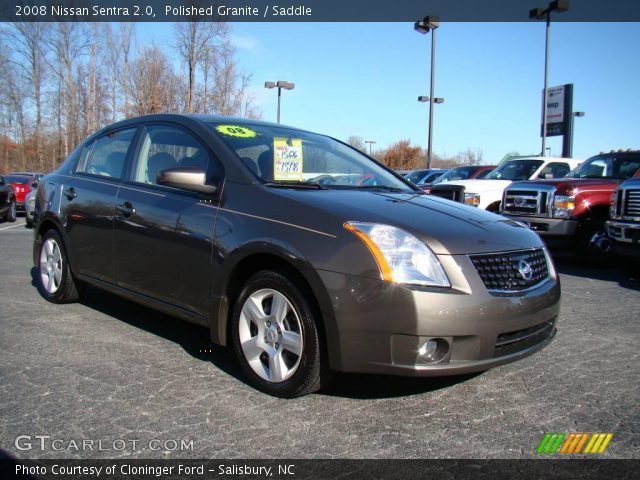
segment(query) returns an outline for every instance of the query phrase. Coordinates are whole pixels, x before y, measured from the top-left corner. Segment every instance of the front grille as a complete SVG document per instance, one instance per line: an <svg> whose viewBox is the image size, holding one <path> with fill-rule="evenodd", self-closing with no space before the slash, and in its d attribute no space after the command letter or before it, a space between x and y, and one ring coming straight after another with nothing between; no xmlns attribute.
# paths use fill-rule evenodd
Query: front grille
<svg viewBox="0 0 640 480"><path fill-rule="evenodd" d="M506 213L526 215L546 215L547 211L547 202L548 196L547 192L535 190L506 190L504 195L502 211Z"/></svg>
<svg viewBox="0 0 640 480"><path fill-rule="evenodd" d="M640 189L626 189L624 192L624 207L623 216L627 217L640 218Z"/></svg>
<svg viewBox="0 0 640 480"><path fill-rule="evenodd" d="M554 334L555 330L555 324L556 318L526 329L500 334L497 338L494 353L494 358L511 354L531 347L544 341Z"/></svg>
<svg viewBox="0 0 640 480"><path fill-rule="evenodd" d="M439 185L431 188L430 194L443 198L461 203L464 203L464 197L465 187L457 185Z"/></svg>
<svg viewBox="0 0 640 480"><path fill-rule="evenodd" d="M488 290L498 293L503 292L519 292L530 288L546 280L549 274L546 257L542 249L536 249L495 254L470 255L469 257Z"/></svg>

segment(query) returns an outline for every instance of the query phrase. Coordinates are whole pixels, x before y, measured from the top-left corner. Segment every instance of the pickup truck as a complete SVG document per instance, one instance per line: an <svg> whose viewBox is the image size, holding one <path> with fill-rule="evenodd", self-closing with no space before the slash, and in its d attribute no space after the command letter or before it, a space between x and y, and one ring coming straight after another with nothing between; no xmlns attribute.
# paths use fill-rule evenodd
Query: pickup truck
<svg viewBox="0 0 640 480"><path fill-rule="evenodd" d="M572 247L579 256L585 255L592 260L599 252L598 246L605 235L605 224L609 216L612 194L621 182L635 175L640 169L640 151L613 151L591 157L566 177L561 179L514 182L505 190L500 214L525 224L540 235L550 247Z"/></svg>
<svg viewBox="0 0 640 480"><path fill-rule="evenodd" d="M430 194L445 198L493 212L499 211L504 190L514 181L523 180L531 180L541 178L558 178L567 174L581 163L581 160L551 157L528 157L511 160L499 166L482 179L453 181L443 184L432 186Z"/></svg>
<svg viewBox="0 0 640 480"><path fill-rule="evenodd" d="M610 250L614 253L624 256L634 257L640 259L640 178L632 178L620 184L613 194L611 198L612 203L610 211L610 219L606 224L606 229L608 234L609 242L601 244L604 250Z"/></svg>
<svg viewBox="0 0 640 480"><path fill-rule="evenodd" d="M0 176L0 221L5 222L15 222L16 218L16 200L15 193L11 184L6 181L4 177Z"/></svg>

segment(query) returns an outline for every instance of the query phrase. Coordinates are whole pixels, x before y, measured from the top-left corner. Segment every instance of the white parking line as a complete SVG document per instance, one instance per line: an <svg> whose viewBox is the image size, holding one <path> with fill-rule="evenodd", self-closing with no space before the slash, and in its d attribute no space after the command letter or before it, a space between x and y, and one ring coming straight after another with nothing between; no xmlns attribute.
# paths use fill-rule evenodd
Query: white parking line
<svg viewBox="0 0 640 480"><path fill-rule="evenodd" d="M20 224L15 224L10 226L4 227L0 227L0 231L5 230L6 230L17 227L24 227L24 223L18 223Z"/></svg>

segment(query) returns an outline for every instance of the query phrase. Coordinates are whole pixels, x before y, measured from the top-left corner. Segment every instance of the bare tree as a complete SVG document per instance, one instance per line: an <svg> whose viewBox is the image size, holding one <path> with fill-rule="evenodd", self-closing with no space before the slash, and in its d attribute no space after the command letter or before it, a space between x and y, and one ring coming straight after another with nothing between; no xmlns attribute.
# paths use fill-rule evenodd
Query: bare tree
<svg viewBox="0 0 640 480"><path fill-rule="evenodd" d="M119 45L122 55L122 65L120 83L123 93L123 106L122 110L126 119L130 117L129 102L130 67L131 58L130 57L132 46L133 48L135 33L135 23L120 23L119 31L120 45Z"/></svg>
<svg viewBox="0 0 640 480"><path fill-rule="evenodd" d="M71 148L77 144L79 136L76 122L78 114L77 102L78 86L76 75L78 66L88 47L88 41L84 24L71 22L60 22L55 25L49 38L48 43L54 54L54 58L50 65L61 81L59 84L64 90L58 93L65 96L65 124L66 136L63 154L65 157Z"/></svg>
<svg viewBox="0 0 640 480"><path fill-rule="evenodd" d="M212 94L211 101L212 111L221 115L238 115L243 114L256 116L257 110L253 108L253 99L248 90L248 86L251 79L251 75L240 71L235 61L235 51L229 42L225 42L222 46L218 48L214 63L214 82L215 88Z"/></svg>
<svg viewBox="0 0 640 480"><path fill-rule="evenodd" d="M35 109L35 130L36 156L40 170L44 171L43 152L43 85L46 72L45 53L43 49L45 40L49 30L49 24L38 22L29 23L23 22L15 22L9 34L14 42L14 48L20 59L17 63L30 83Z"/></svg>
<svg viewBox="0 0 640 480"><path fill-rule="evenodd" d="M142 48L137 60L132 66L132 80L133 114L140 115L176 110L176 91L177 79L171 69L167 56L156 46Z"/></svg>
<svg viewBox="0 0 640 480"><path fill-rule="evenodd" d="M364 142L362 137L353 135L347 138L346 143L364 152L366 152L366 146Z"/></svg>
<svg viewBox="0 0 640 480"><path fill-rule="evenodd" d="M225 36L228 30L228 26L224 23L218 22L211 22L191 21L186 23L176 23L175 30L177 39L177 43L176 47L182 59L186 65L188 73L188 85L185 111L189 113L193 112L193 105L196 81L196 71L198 64L202 59L204 55L208 55L207 51L214 45L217 39Z"/></svg>

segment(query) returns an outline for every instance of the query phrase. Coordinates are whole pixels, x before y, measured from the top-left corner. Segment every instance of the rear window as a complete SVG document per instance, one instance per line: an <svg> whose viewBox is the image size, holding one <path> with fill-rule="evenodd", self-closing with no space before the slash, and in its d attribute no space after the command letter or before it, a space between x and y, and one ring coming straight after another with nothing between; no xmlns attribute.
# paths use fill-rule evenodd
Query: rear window
<svg viewBox="0 0 640 480"><path fill-rule="evenodd" d="M5 182L8 183L13 183L26 184L30 183L32 177L13 175L6 175L8 176L4 176Z"/></svg>

